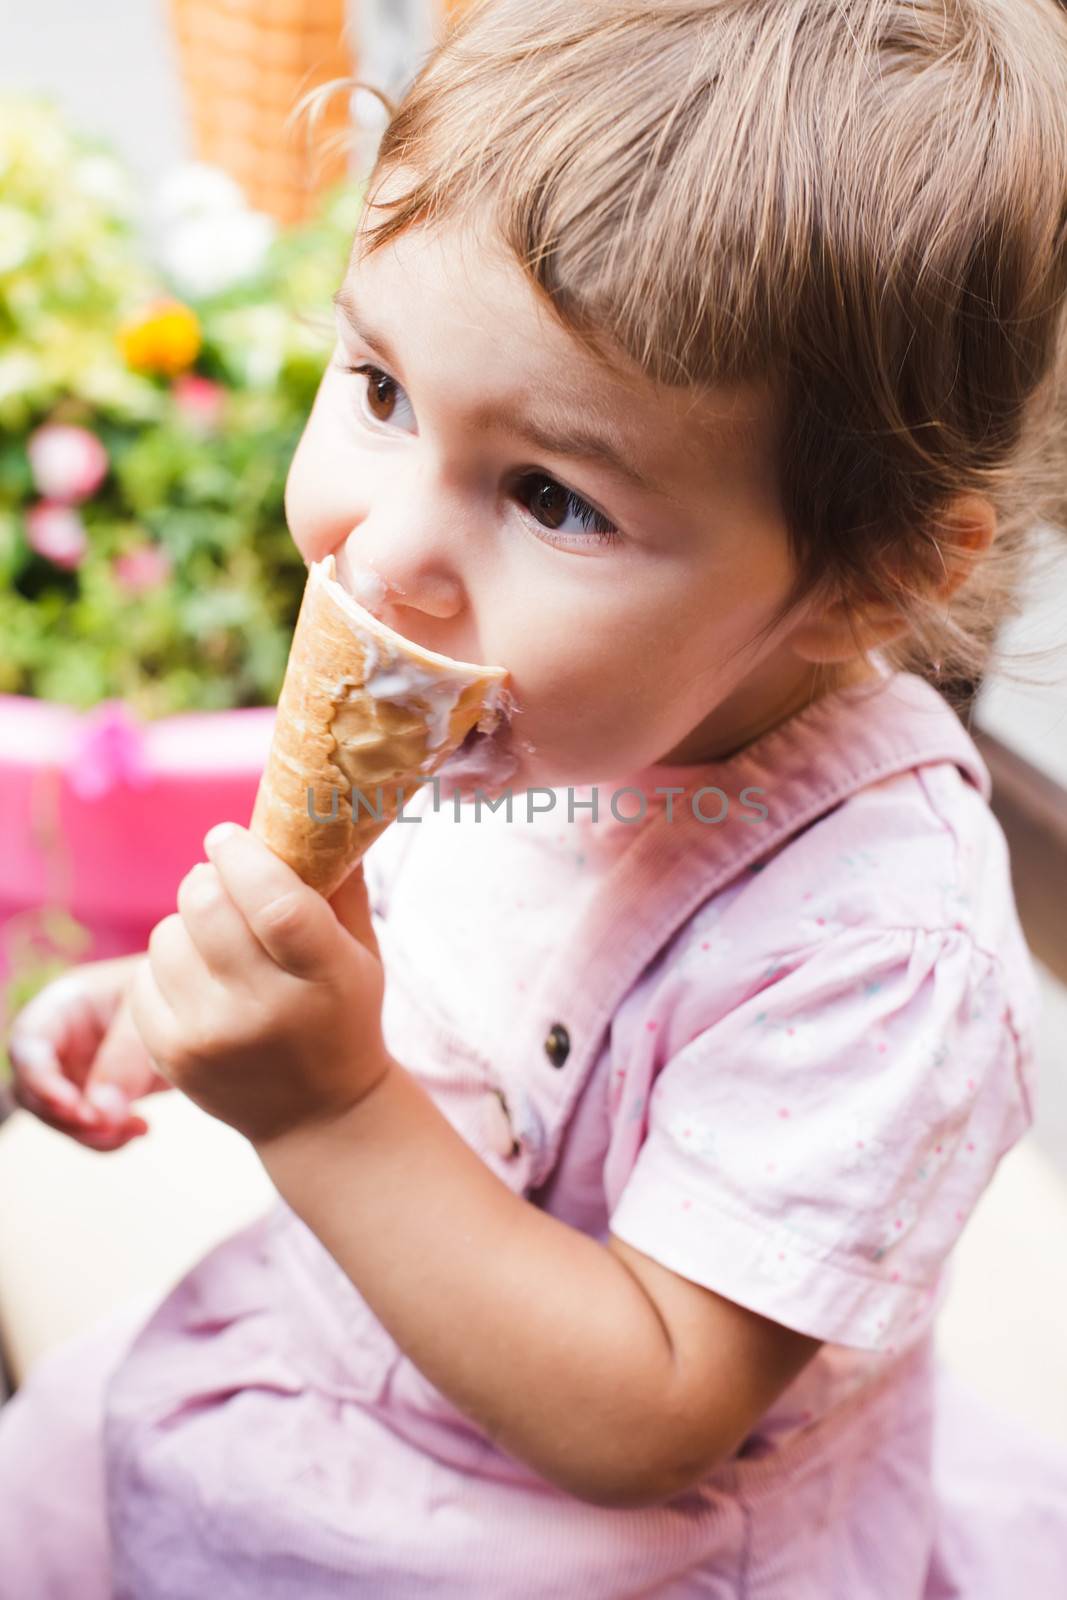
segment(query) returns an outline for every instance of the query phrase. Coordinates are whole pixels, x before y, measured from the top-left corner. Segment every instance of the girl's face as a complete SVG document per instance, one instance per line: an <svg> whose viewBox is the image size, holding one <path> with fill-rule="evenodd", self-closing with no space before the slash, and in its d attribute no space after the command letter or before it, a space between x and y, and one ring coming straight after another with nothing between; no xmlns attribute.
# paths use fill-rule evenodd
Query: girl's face
<svg viewBox="0 0 1067 1600"><path fill-rule="evenodd" d="M558 323L516 266L465 230L412 230L350 270L338 298L338 341L290 472L286 500L290 528L306 563L336 553L340 580L352 589L368 574L387 585L379 618L415 643L457 658L506 667L518 709L510 742L519 762L508 787L585 785L630 777L655 763L686 764L727 755L809 699L813 668L791 645L788 623L756 647L749 644L787 594L793 573L775 490L764 397L752 391L713 392L657 388L627 366L610 375Z"/></svg>

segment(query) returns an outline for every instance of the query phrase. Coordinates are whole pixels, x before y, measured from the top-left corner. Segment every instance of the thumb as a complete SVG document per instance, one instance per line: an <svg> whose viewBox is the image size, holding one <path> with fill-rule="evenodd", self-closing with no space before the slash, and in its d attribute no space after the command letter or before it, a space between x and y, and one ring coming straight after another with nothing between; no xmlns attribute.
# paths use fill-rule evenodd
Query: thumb
<svg viewBox="0 0 1067 1600"><path fill-rule="evenodd" d="M115 1016L96 1053L87 1082L87 1089L120 1092L127 1102L170 1086L158 1071L141 1038L133 1019L130 997L128 991L123 997Z"/></svg>
<svg viewBox="0 0 1067 1600"><path fill-rule="evenodd" d="M341 925L376 958L380 961L380 952L371 917L369 899L361 861L355 867L344 882L329 899L329 903Z"/></svg>
<svg viewBox="0 0 1067 1600"><path fill-rule="evenodd" d="M109 1028L96 1052L89 1078L94 1085L108 1084L126 1089L131 1060L141 1061L145 1053L133 1020L128 995L124 995Z"/></svg>

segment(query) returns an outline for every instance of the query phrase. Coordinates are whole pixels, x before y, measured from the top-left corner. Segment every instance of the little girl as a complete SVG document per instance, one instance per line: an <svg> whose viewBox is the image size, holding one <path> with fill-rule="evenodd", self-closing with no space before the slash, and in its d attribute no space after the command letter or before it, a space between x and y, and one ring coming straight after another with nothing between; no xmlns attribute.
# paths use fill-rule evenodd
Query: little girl
<svg viewBox="0 0 1067 1600"><path fill-rule="evenodd" d="M129 1310L43 1361L0 1417L1 1600L325 1600L329 1597L662 1600L1054 1600L1067 1572L1067 1454L988 1413L935 1366L932 1332L952 1250L999 1162L1032 1123L1035 986L982 758L938 685L973 683L985 668L1031 532L1061 503L1067 141L1067 17L1039 0L487 0L428 61L385 131L338 310L338 342L290 475L286 510L306 562L335 552L343 581L381 593L380 617L421 646L509 668L517 709L508 735L417 797L328 904L241 827L213 838L142 956L91 966L47 989L13 1023L20 1103L102 1150L146 1128L129 1103L172 1083L247 1136L279 1192L272 1211L210 1252L151 1313Z"/></svg>

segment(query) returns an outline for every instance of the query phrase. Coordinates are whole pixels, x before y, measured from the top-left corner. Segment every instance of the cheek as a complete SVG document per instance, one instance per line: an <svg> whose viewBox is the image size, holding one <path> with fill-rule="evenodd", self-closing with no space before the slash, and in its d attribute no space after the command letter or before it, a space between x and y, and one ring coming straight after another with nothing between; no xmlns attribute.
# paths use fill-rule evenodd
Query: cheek
<svg viewBox="0 0 1067 1600"><path fill-rule="evenodd" d="M600 747L614 739L633 716L632 694L636 688L644 701L644 686L638 682L641 661L647 652L644 643L631 638L603 612L587 605L572 615L557 603L540 609L534 605L513 616L500 633L500 659L511 667L518 699L530 708L526 726L534 743L558 750Z"/></svg>
<svg viewBox="0 0 1067 1600"><path fill-rule="evenodd" d="M335 550L365 513L361 494L353 492L353 483L361 482L361 474L343 470L340 463L351 460L351 449L344 449L342 440L337 437L338 425L326 392L329 381L325 379L289 468L285 493L285 514L293 540L306 562L316 561Z"/></svg>
<svg viewBox="0 0 1067 1600"><path fill-rule="evenodd" d="M309 429L305 429L290 466L285 487L284 505L286 519L292 538L307 564L319 557L315 547L314 530L320 520L316 514L313 486L314 479L310 467L311 446L309 440Z"/></svg>
<svg viewBox="0 0 1067 1600"><path fill-rule="evenodd" d="M785 599L796 574L785 526L774 516L760 518L753 514L747 521L738 524L739 532L724 552L725 558L716 578L712 612L719 624L734 635L751 636L767 622Z"/></svg>

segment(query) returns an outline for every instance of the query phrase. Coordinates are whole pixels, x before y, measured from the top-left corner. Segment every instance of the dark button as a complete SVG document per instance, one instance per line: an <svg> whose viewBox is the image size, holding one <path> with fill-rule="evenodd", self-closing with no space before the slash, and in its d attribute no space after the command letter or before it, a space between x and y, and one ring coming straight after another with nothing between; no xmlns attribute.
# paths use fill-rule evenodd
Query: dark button
<svg viewBox="0 0 1067 1600"><path fill-rule="evenodd" d="M545 1041L544 1047L547 1055L552 1064L557 1068L563 1066L570 1052L570 1040L567 1030L559 1023L553 1025Z"/></svg>

